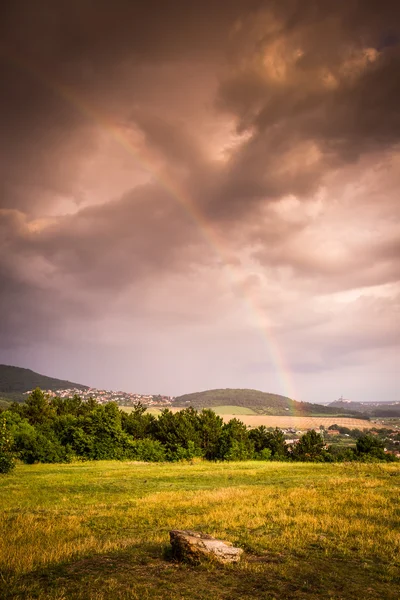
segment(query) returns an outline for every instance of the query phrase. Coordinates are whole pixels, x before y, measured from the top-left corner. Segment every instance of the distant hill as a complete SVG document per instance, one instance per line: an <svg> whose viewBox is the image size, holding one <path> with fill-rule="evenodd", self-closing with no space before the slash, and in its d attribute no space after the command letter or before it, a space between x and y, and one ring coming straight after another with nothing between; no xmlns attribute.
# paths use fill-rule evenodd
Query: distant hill
<svg viewBox="0 0 400 600"><path fill-rule="evenodd" d="M385 401L379 402L357 402L346 400L341 398L329 404L328 406L335 409L342 410L356 411L367 416L379 418L386 417L400 417L400 402L389 402Z"/></svg>
<svg viewBox="0 0 400 600"><path fill-rule="evenodd" d="M360 419L360 414L348 408L344 409L336 408L304 402L299 402L278 394L267 393L250 389L217 389L183 395L176 398L173 402L173 406L180 407L191 406L196 409L209 408L228 406L236 406L249 408L257 414L270 415L276 416L281 415L316 416L325 415L343 415L356 416Z"/></svg>
<svg viewBox="0 0 400 600"><path fill-rule="evenodd" d="M20 402L25 400L24 392L34 389L38 387L44 390L50 390L54 391L59 389L76 388L82 390L88 389L88 386L86 386L68 381L50 377L39 374L29 369L5 365L0 365L0 398L4 400L8 400Z"/></svg>

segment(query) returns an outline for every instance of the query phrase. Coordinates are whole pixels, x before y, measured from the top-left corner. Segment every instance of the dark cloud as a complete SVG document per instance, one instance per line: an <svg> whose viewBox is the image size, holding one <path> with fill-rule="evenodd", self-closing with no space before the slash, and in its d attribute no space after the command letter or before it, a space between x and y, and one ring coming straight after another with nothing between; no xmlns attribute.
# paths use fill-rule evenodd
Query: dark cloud
<svg viewBox="0 0 400 600"><path fill-rule="evenodd" d="M215 210L219 213L225 200L227 211L239 212L246 209L251 203L278 199L282 195L295 194L306 198L317 190L327 172L359 159L361 155L385 150L398 144L400 136L400 112L398 108L399 87L400 45L395 43L378 47L378 41L399 9L393 2L371 9L358 2L336 3L284 3L274 11L265 10L243 22L237 37L236 54L229 72L221 83L217 106L235 117L238 130L251 132L250 139L241 146L230 162L223 191L217 195ZM264 21L266 35L258 25Z"/></svg>
<svg viewBox="0 0 400 600"><path fill-rule="evenodd" d="M168 63L173 60L207 59L221 51L235 19L244 7L244 1L233 2L223 10L216 3L182 2L167 3L159 1L142 2L116 1L112 6L106 1L95 2L90 0L68 2L41 0L34 5L26 0L3 3L0 17L0 75L3 91L0 101L1 206L30 208L49 205L48 193L78 196L80 189L75 180L80 171L83 154L93 151L97 141L97 130L78 106L94 96L96 105L100 96L108 96L113 88L135 100L135 69L140 71L144 64ZM69 85L79 101L72 103L61 87ZM121 76L130 80L121 85ZM130 64L129 75L123 70Z"/></svg>
<svg viewBox="0 0 400 600"><path fill-rule="evenodd" d="M87 336L84 347L93 348L97 339L104 347L123 348L123 357L145 345L147 358L159 347L158 366L168 354L164 380L172 386L173 357L187 364L186 382L210 371L220 386L225 373L243 373L237 363L264 365L263 351L254 341L254 328L266 332L259 323L269 321L294 373L334 373L348 362L364 365L362 351L388 353L395 347L398 331L389 323L398 317L399 247L398 186L400 127L399 95L400 37L395 25L400 16L398 2L262 0L142 2L18 0L3 3L0 16L0 74L3 89L0 105L0 349L60 345L66 352ZM354 294L342 300L344 309L339 311L337 294ZM103 363L107 362L107 350L99 350ZM213 344L211 369L209 342Z"/></svg>

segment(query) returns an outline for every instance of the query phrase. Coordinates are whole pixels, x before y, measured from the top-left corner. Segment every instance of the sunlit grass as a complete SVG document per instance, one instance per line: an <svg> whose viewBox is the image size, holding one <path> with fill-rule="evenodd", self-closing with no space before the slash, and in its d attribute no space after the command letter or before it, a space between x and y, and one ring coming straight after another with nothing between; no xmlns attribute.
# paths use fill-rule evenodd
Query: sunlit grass
<svg viewBox="0 0 400 600"><path fill-rule="evenodd" d="M230 405L223 405L219 406L216 406L211 409L219 415L257 415L253 409L246 407Z"/></svg>
<svg viewBox="0 0 400 600"><path fill-rule="evenodd" d="M111 597L113 589L120 589L120 597L177 598L229 598L234 596L224 595L226 586L240 586L240 597L281 598L319 598L322 592L332 598L352 598L357 590L368 589L363 595L368 598L397 598L399 559L400 468L396 465L263 463L259 462L212 464L208 463L153 465L134 463L101 462L67 465L18 466L15 474L0 479L0 500L2 513L0 525L0 566L3 597L62 598L69 597L101 599ZM163 558L171 528L198 529L234 542L246 550L245 561L235 568L195 568L174 565ZM82 577L87 581L86 588L78 588L74 572L86 564ZM184 572L188 570L197 582L196 595L191 594ZM264 591L256 590L260 578L269 582ZM154 570L162 572L156 583L152 580ZM352 568L353 583L349 585L349 564ZM214 596L205 589L206 583L212 586ZM313 579L304 588L303 577ZM142 565L148 566L148 579Z"/></svg>

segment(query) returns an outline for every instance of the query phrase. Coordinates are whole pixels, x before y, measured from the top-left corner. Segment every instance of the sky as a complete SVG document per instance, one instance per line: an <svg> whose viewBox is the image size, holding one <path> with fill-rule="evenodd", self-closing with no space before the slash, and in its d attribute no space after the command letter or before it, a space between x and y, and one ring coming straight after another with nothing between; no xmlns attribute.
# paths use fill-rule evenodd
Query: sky
<svg viewBox="0 0 400 600"><path fill-rule="evenodd" d="M0 315L0 361L99 388L174 395L215 388L253 388L311 402L331 402L341 396L356 401L400 400L400 3L388 0L270 0L167 0L7 0L0 10Z"/></svg>

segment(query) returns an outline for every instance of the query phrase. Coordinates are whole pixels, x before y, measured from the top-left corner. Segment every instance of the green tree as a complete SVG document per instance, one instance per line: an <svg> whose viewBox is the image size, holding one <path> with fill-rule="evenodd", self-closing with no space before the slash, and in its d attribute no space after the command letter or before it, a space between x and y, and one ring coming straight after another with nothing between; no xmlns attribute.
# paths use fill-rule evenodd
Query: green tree
<svg viewBox="0 0 400 600"><path fill-rule="evenodd" d="M128 414L123 411L121 415L122 429L125 431L135 439L143 439L150 436L154 425L155 417L147 412L146 406L139 402L133 406L133 410Z"/></svg>
<svg viewBox="0 0 400 600"><path fill-rule="evenodd" d="M212 410L210 409L203 409L198 416L198 421L200 432L200 444L203 456L208 460L215 460L218 456L220 440L222 433L223 423L223 419Z"/></svg>
<svg viewBox="0 0 400 600"><path fill-rule="evenodd" d="M253 457L254 449L254 445L248 434L247 427L242 422L235 418L231 420L223 425L220 439L219 458L232 461L249 459Z"/></svg>
<svg viewBox="0 0 400 600"><path fill-rule="evenodd" d="M367 434L362 436L357 440L356 445L356 452L358 456L362 459L363 458L369 457L381 460L385 460L386 456L384 450L384 442L374 435Z"/></svg>
<svg viewBox="0 0 400 600"><path fill-rule="evenodd" d="M121 459L125 457L130 444L130 437L122 430L121 417L121 412L116 403L112 402L103 405L98 405L87 415L78 419L76 432L74 434L73 450L77 451L77 444L81 445L79 452L81 453L85 447L89 454L85 457L96 460Z"/></svg>
<svg viewBox="0 0 400 600"><path fill-rule="evenodd" d="M75 394L72 398L64 398L56 397L52 398L49 402L50 406L54 409L56 416L68 415L72 415L77 416L81 415L85 413L85 404L79 396Z"/></svg>
<svg viewBox="0 0 400 600"><path fill-rule="evenodd" d="M325 452L325 444L322 436L314 430L310 430L302 436L297 444L293 448L292 453L293 459L308 462L312 461L313 462L323 461Z"/></svg>
<svg viewBox="0 0 400 600"><path fill-rule="evenodd" d="M174 413L168 409L164 409L153 424L152 431L152 436L165 446L167 453L167 457L171 460L178 460L186 458L192 458L196 456L201 456L202 452L201 447L201 441L199 417L197 411L190 407L181 411Z"/></svg>
<svg viewBox="0 0 400 600"><path fill-rule="evenodd" d="M276 428L272 431L270 431L264 426L260 426L249 431L249 437L254 444L256 458L258 453L263 453L264 459L269 456L273 460L282 460L288 457L288 449L284 435L280 429ZM270 452L262 452L267 450Z"/></svg>
<svg viewBox="0 0 400 600"><path fill-rule="evenodd" d="M28 397L22 408L21 414L33 425L40 425L51 420L55 416L56 412L54 408L51 404L49 398L44 394L40 388L36 388Z"/></svg>

